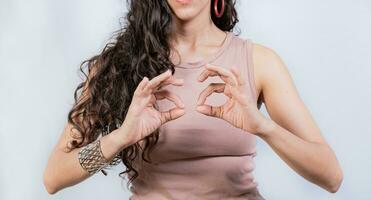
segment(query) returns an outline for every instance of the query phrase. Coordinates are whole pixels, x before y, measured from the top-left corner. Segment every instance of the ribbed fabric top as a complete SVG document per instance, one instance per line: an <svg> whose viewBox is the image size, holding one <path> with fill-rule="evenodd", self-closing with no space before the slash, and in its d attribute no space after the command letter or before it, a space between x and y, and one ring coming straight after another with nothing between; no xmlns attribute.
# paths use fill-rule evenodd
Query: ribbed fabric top
<svg viewBox="0 0 371 200"><path fill-rule="evenodd" d="M226 68L233 66L237 67L246 81L246 90L248 94L252 95L256 102L257 98L253 76L252 55L252 40L241 38L228 31L227 35L218 51L207 59L196 62L182 62L176 65L174 76L185 80L182 87L169 85L162 87L178 95L185 104L185 114L179 118L168 122L160 127L159 141L151 153L152 164L137 159L135 166L139 174L132 184L131 190L132 194L130 200L182 200L186 199L195 200L237 199L260 200L264 199L260 194L257 188L257 183L254 179L253 172L255 165L253 158L256 154L256 136L233 126L224 120L204 115L195 110L198 97L201 91L211 83L225 83L218 77L210 77L202 83L198 82L197 78L204 68L204 64L208 63ZM221 94L215 93L208 97L205 103L213 105L222 105L229 98ZM156 102L161 111L173 108L174 104L167 100L161 100Z"/></svg>

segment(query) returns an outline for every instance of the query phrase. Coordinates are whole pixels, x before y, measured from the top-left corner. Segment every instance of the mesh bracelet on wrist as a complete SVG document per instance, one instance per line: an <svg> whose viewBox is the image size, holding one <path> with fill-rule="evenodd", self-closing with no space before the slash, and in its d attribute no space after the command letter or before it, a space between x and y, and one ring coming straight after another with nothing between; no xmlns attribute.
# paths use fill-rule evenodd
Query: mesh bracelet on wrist
<svg viewBox="0 0 371 200"><path fill-rule="evenodd" d="M107 175L107 173L102 169L105 169L115 165L119 164L121 160L118 154L111 160L113 161L108 161L104 156L102 152L100 143L100 139L98 139L93 142L83 147L78 153L78 159L80 164L83 169L87 171L90 175L92 175L102 170L103 175Z"/></svg>

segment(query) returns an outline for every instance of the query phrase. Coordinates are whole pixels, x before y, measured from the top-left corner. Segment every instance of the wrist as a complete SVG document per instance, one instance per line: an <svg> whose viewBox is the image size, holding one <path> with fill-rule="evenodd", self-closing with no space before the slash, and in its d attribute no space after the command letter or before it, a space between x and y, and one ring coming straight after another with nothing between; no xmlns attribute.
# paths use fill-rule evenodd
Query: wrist
<svg viewBox="0 0 371 200"><path fill-rule="evenodd" d="M276 126L276 124L273 120L269 118L263 117L263 118L259 124L258 128L257 129L257 136L258 136L263 139L267 138L271 136Z"/></svg>
<svg viewBox="0 0 371 200"><path fill-rule="evenodd" d="M126 128L122 127L120 128L115 130L110 134L109 135L111 136L112 142L113 145L120 150L124 149L129 146L135 143L128 137L128 136Z"/></svg>

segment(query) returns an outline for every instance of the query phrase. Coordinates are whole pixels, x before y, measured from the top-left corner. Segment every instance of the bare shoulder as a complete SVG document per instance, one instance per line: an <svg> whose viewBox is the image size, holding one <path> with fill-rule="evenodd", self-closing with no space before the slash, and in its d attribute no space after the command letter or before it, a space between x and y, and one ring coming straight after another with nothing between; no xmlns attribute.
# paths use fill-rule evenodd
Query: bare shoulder
<svg viewBox="0 0 371 200"><path fill-rule="evenodd" d="M315 121L300 95L293 79L287 67L282 59L275 50L260 44L253 44L253 56L254 74L256 81L257 90L261 93L261 100L263 101L271 119L272 119L278 124L302 138L314 142L325 143L325 141L321 134L321 132Z"/></svg>
<svg viewBox="0 0 371 200"><path fill-rule="evenodd" d="M280 76L285 79L291 79L287 68L281 58L275 50L265 45L253 42L253 58L254 72L255 82L257 94L260 94L260 98L264 103L264 90L267 89L269 83L272 83L271 80Z"/></svg>

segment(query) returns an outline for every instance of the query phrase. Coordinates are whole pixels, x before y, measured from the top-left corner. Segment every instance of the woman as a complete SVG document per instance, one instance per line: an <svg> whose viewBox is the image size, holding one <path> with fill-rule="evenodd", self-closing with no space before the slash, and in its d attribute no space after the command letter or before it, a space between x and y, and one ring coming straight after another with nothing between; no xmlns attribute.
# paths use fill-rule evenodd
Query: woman
<svg viewBox="0 0 371 200"><path fill-rule="evenodd" d="M242 39L231 32L238 21L234 0L183 0L147 1L131 0L125 26L118 34L115 41L108 44L100 54L86 61L88 72L87 79L78 86L75 92L75 103L69 114L64 131L49 159L44 175L44 185L50 194L78 183L99 171L107 174L104 170L122 161L126 168L119 176L128 175L133 199L264 199L260 194L253 176L256 136L262 139L294 170L306 179L331 192L336 192L342 181L342 171L334 153L326 142L310 113L300 98L286 67L278 55L272 50L249 39ZM271 118L266 118L259 110L263 101Z"/></svg>

